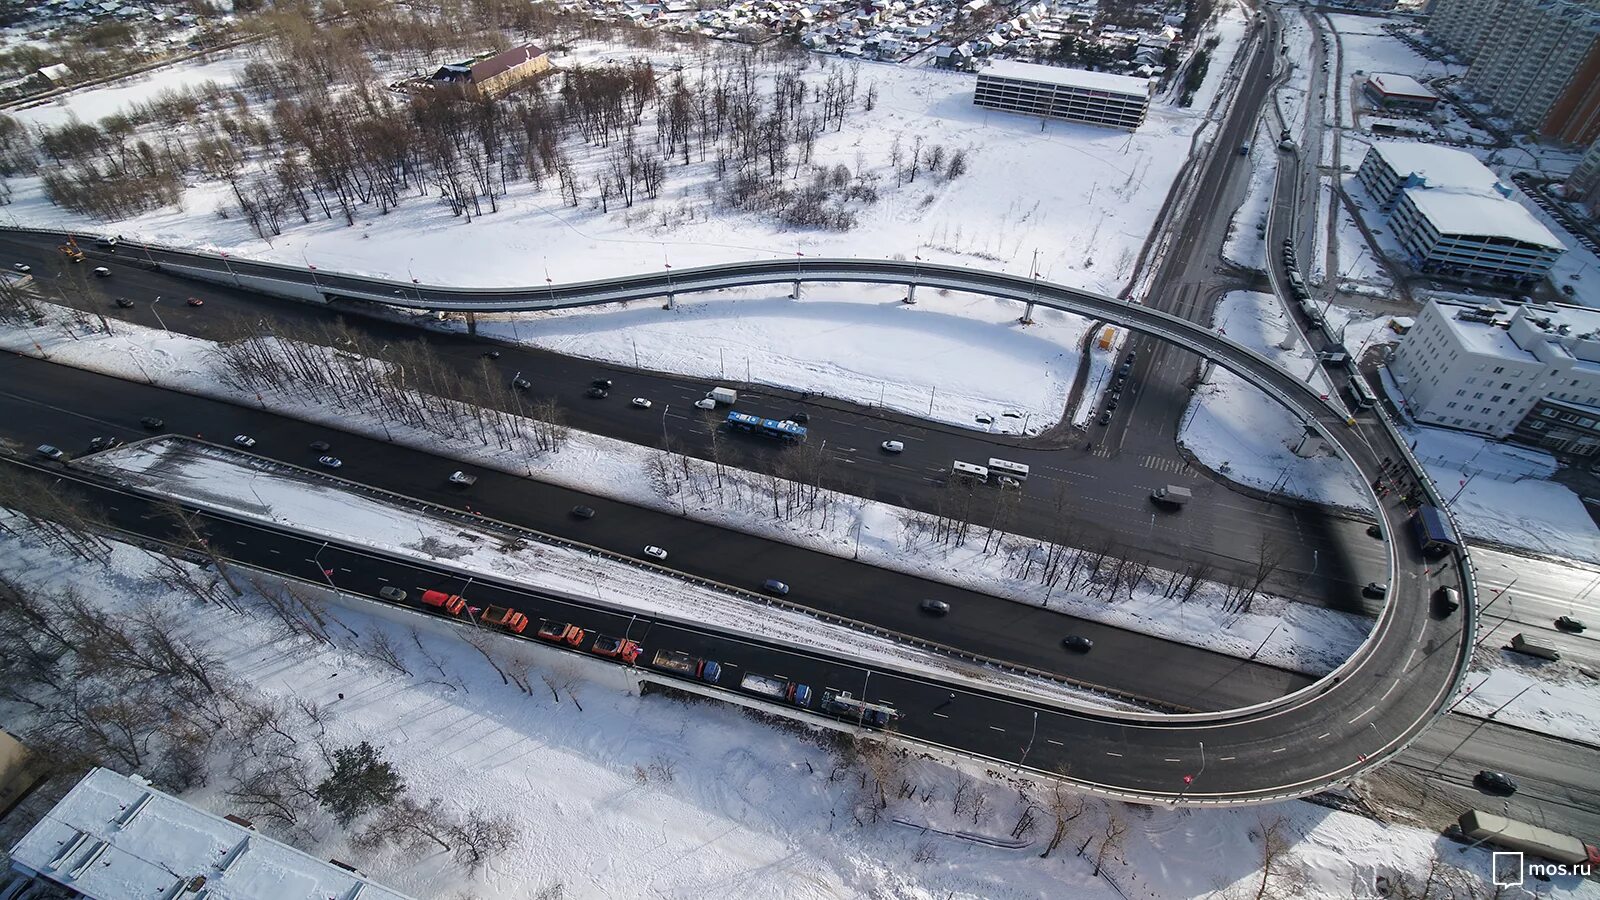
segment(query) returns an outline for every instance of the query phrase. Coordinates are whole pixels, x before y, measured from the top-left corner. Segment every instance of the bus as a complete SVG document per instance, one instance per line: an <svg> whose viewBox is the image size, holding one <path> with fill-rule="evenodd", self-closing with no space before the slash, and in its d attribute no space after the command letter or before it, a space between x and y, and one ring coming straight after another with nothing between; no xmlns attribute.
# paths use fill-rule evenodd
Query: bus
<svg viewBox="0 0 1600 900"><path fill-rule="evenodd" d="M953 461L952 474L959 482L967 483L987 484L988 480L988 469L984 466L958 461Z"/></svg>
<svg viewBox="0 0 1600 900"><path fill-rule="evenodd" d="M1411 519L1414 532L1421 550L1425 555L1438 557L1458 548L1459 543L1447 518L1439 508L1429 505L1421 505Z"/></svg>
<svg viewBox="0 0 1600 900"><path fill-rule="evenodd" d="M789 442L799 442L805 440L807 432L806 428L792 421L770 419L731 410L727 416L726 423L728 427Z"/></svg>
<svg viewBox="0 0 1600 900"><path fill-rule="evenodd" d="M1027 465L992 457L988 462L988 468L991 473L998 476L1006 476L1021 482L1027 479L1030 469Z"/></svg>
<svg viewBox="0 0 1600 900"><path fill-rule="evenodd" d="M1351 378L1349 384L1349 394L1352 405L1359 410L1371 410L1376 404L1376 398L1362 377L1357 376Z"/></svg>

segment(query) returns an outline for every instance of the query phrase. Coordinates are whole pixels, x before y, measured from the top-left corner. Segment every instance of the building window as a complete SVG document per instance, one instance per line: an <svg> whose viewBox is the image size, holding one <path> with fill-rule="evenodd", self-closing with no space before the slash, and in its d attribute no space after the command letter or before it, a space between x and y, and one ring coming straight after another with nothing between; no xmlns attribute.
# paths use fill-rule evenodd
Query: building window
<svg viewBox="0 0 1600 900"><path fill-rule="evenodd" d="M1504 371L1504 367L1497 367L1493 369L1493 374L1502 374Z"/></svg>
<svg viewBox="0 0 1600 900"><path fill-rule="evenodd" d="M1511 383L1502 383L1501 388L1503 390L1508 390L1512 387Z"/></svg>
<svg viewBox="0 0 1600 900"><path fill-rule="evenodd" d="M1530 423L1530 428L1534 430L1545 430L1547 426L1547 423L1540 421L1534 421Z"/></svg>
<svg viewBox="0 0 1600 900"><path fill-rule="evenodd" d="M1496 403L1501 402L1503 396L1499 395L1495 395L1490 398L1491 402Z"/></svg>
<svg viewBox="0 0 1600 900"><path fill-rule="evenodd" d="M1466 391L1464 389L1460 389L1456 391L1456 396L1460 397L1466 395Z"/></svg>
<svg viewBox="0 0 1600 900"><path fill-rule="evenodd" d="M1473 394L1473 399L1480 400L1483 398L1484 394L1482 392L1478 392Z"/></svg>
<svg viewBox="0 0 1600 900"><path fill-rule="evenodd" d="M1591 428L1595 425L1595 420L1590 418L1585 417L1579 419L1578 423L1580 427Z"/></svg>
<svg viewBox="0 0 1600 900"><path fill-rule="evenodd" d="M1449 409L1453 409L1457 407L1457 403L1453 401L1447 403L1446 406Z"/></svg>
<svg viewBox="0 0 1600 900"><path fill-rule="evenodd" d="M1554 418L1558 412L1553 408L1545 408L1540 411L1540 415L1547 418Z"/></svg>

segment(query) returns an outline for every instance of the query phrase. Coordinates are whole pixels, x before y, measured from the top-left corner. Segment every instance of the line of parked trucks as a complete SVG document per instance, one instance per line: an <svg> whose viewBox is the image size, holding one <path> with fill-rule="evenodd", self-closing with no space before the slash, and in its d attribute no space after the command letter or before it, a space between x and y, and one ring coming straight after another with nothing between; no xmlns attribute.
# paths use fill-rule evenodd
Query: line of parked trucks
<svg viewBox="0 0 1600 900"><path fill-rule="evenodd" d="M601 657L614 659L633 667L643 657L651 668L708 684L721 685L724 665L678 650L660 649L651 657L645 657L645 649L634 640L598 634L591 639L587 630L568 622L542 620L532 637L576 650L584 650ZM423 590L420 599L423 605L454 618L466 614L477 623L521 636L531 623L525 614L502 606L472 607L463 596L435 590ZM889 704L867 702L844 690L824 689L816 710L830 716L877 728L888 728L901 714ZM811 686L779 676L748 672L739 677L736 687L745 692L811 710L815 697ZM404 599L405 592L388 588L381 594L388 599Z"/></svg>

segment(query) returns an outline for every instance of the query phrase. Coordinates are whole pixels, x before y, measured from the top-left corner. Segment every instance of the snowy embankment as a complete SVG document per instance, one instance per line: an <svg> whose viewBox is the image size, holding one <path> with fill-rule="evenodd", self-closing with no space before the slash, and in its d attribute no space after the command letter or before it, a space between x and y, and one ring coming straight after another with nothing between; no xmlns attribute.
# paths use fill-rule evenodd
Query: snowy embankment
<svg viewBox="0 0 1600 900"><path fill-rule="evenodd" d="M809 517L773 518L759 505L717 501L709 488L692 496L690 487L663 494L651 472L655 450L595 435L574 432L563 451L530 455L455 437L450 455L491 468L841 556L848 554L874 565L1188 644L1313 674L1330 672L1360 644L1372 625L1368 619L1259 594L1250 613L1234 612L1222 585L1204 582L1187 601L1180 601L1153 580L1167 575L1156 572L1110 602L1078 591L1040 584L1038 555L1046 551L1035 541L1008 535L986 542L977 530L962 544L936 540L928 518L894 506L842 495L829 497L826 509ZM52 361L269 410L342 430L353 430L432 453L440 452L449 440L439 434L267 390L247 391L225 388L214 343L117 322L115 335L88 333L63 325L13 330L0 337L0 346L36 356L35 341ZM688 466L702 485L715 480L710 464L690 459Z"/></svg>
<svg viewBox="0 0 1600 900"><path fill-rule="evenodd" d="M1265 230L1277 172L1275 155L1277 151L1277 136L1268 133L1269 124L1263 124L1255 133L1250 144L1251 172L1246 197L1233 215L1222 253L1225 260L1254 271L1266 271Z"/></svg>
<svg viewBox="0 0 1600 900"><path fill-rule="evenodd" d="M1475 667L1467 678L1465 691L1453 707L1454 711L1482 717L1492 716L1497 722L1576 742L1600 746L1600 686L1592 679L1572 676L1570 672L1557 674L1500 664L1483 671Z"/></svg>
<svg viewBox="0 0 1600 900"><path fill-rule="evenodd" d="M1179 443L1193 453L1201 464L1229 479L1260 490L1286 494L1368 513L1370 509L1357 473L1341 459L1324 453L1304 459L1292 451L1305 435L1291 414L1258 388L1217 366L1210 380L1195 392L1179 433ZM1305 377L1325 391L1330 387L1312 352L1297 338L1289 351L1278 346L1294 331L1280 301L1274 295L1235 290L1218 302L1214 321L1226 336L1270 357L1287 371Z"/></svg>
<svg viewBox="0 0 1600 900"><path fill-rule="evenodd" d="M427 621L415 626L356 607L324 606L334 644L286 636L270 613L231 613L160 585L163 570L138 550L115 546L106 566L89 565L12 534L0 535L0 567L38 594L73 587L115 621L148 607L181 611L169 633L217 660L210 677L238 685L251 703L282 711L273 722L299 743L286 748L321 779L315 748L371 742L420 802L436 796L446 817L473 812L513 823L511 844L471 874L434 843L401 839L371 849L352 838L389 814L380 810L342 829L312 802L289 832L262 815L257 824L316 856L349 861L387 885L419 897L478 897L487 900L606 896L738 896L758 900L869 896L904 899L1199 897L1221 890L1254 896L1263 883L1298 897L1366 896L1379 877L1418 884L1434 859L1446 863L1453 878L1480 878L1490 862L1487 847L1463 852L1435 835L1302 803L1224 810L1129 806L1055 794L1048 784L965 771L927 759L847 752L802 729L774 728L735 707L630 695L596 680L616 667L533 646L525 659L532 690L507 684L476 649ZM182 797L217 814L241 812L239 771L227 766L236 749L223 739L206 761L210 782ZM1058 851L1040 858L1054 828L1054 807L1073 817ZM1263 881L1262 832L1286 852ZM1564 897L1600 896L1577 879L1560 879L1555 886ZM939 833L963 832L1022 844L1017 851ZM873 778L887 781L885 807L874 810ZM395 651L391 660L372 652L382 644ZM245 609L263 609L247 590ZM1032 827L1018 824L1031 806Z"/></svg>
<svg viewBox="0 0 1600 900"><path fill-rule="evenodd" d="M202 507L221 509L257 521L289 527L325 539L376 547L391 553L419 558L458 572L500 578L577 597L619 610L713 624L724 630L824 652L899 671L923 674L1040 698L1114 708L1129 708L1088 692L942 656L819 619L806 613L695 585L646 563L625 563L581 550L540 542L507 548L506 533L488 526L475 527L407 505L345 490L344 486L312 478L275 463L258 463L244 453L159 440L92 455L76 465Z"/></svg>

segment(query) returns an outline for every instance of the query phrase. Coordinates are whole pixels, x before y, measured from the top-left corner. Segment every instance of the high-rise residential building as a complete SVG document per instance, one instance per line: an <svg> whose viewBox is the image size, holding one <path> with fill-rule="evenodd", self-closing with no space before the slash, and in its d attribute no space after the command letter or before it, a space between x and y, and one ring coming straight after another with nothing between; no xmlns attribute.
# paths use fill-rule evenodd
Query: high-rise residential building
<svg viewBox="0 0 1600 900"><path fill-rule="evenodd" d="M1600 135L1600 0L1439 0L1432 11L1426 34L1471 64L1460 86L1474 98L1486 103L1518 128L1561 143L1586 143Z"/></svg>
<svg viewBox="0 0 1600 900"><path fill-rule="evenodd" d="M1583 207L1592 219L1600 222L1600 139L1596 139L1563 185L1563 191L1565 198Z"/></svg>
<svg viewBox="0 0 1600 900"><path fill-rule="evenodd" d="M1424 32L1464 61L1471 63L1486 38L1496 9L1505 4L1506 0L1434 0L1429 9L1429 20Z"/></svg>

